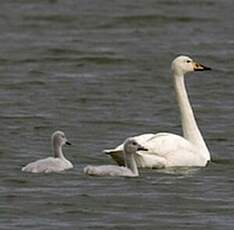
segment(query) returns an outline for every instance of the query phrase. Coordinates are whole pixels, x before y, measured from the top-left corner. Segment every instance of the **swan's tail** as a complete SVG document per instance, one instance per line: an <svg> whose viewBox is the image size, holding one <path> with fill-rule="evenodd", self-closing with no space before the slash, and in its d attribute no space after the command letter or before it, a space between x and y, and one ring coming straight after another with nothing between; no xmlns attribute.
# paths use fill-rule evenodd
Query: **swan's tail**
<svg viewBox="0 0 234 230"><path fill-rule="evenodd" d="M124 152L119 150L113 149L107 149L102 152L106 154L108 154L106 155L111 156L114 161L120 166L125 166L124 158L123 153Z"/></svg>
<svg viewBox="0 0 234 230"><path fill-rule="evenodd" d="M111 155L114 151L115 153L115 149L107 149L103 150L103 153L109 155Z"/></svg>
<svg viewBox="0 0 234 230"><path fill-rule="evenodd" d="M83 170L84 174L89 175L95 175L95 168L93 166L89 165L87 165Z"/></svg>

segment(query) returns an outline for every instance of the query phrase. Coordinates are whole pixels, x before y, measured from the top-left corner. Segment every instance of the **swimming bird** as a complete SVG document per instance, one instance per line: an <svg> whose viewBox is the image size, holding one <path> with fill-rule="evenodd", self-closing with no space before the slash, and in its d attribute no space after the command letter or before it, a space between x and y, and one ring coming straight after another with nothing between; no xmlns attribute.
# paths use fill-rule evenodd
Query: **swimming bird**
<svg viewBox="0 0 234 230"><path fill-rule="evenodd" d="M97 166L93 166L89 165L84 168L84 173L88 175L95 176L115 176L134 177L139 176L139 174L137 166L135 159L135 155L137 151L147 151L147 149L141 145L133 138L129 138L124 142L123 147L123 155L125 163L125 166L107 165Z"/></svg>
<svg viewBox="0 0 234 230"><path fill-rule="evenodd" d="M184 75L189 72L210 70L212 69L194 61L190 57L184 56L179 56L174 59L171 65L176 95L180 111L183 134L183 136L165 132L161 133L153 134L152 133L139 135L134 137L138 143L146 147L149 151L145 152L137 151L136 157L135 157L138 167L157 168L161 168L181 166L193 166L204 167L210 159L210 154L208 149L197 124L189 100L186 90L184 80ZM105 153L110 155L119 165L122 165L124 161L122 156L124 145L122 144L113 149L104 150Z"/></svg>
<svg viewBox="0 0 234 230"><path fill-rule="evenodd" d="M68 141L65 135L62 131L57 131L53 133L51 138L52 142L52 148L54 155L54 157L50 157L43 159L38 160L34 162L27 164L24 168L23 166L22 171L34 173L45 173L58 172L63 171L67 169L73 168L73 167L72 163L65 158L62 151L62 147L64 144L71 145Z"/></svg>

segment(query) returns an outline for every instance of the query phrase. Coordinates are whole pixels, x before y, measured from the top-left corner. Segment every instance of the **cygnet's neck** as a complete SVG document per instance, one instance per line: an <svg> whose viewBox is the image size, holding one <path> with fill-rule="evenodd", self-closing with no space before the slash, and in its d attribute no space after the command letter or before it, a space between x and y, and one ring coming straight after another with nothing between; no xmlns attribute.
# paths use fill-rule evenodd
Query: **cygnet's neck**
<svg viewBox="0 0 234 230"><path fill-rule="evenodd" d="M126 153L125 151L124 155L125 161L125 166L130 169L135 176L139 176L139 174L135 158L135 153Z"/></svg>
<svg viewBox="0 0 234 230"><path fill-rule="evenodd" d="M58 158L65 159L64 154L63 156L62 145L58 143L57 144L54 140L52 144L52 146L55 159L56 158Z"/></svg>
<svg viewBox="0 0 234 230"><path fill-rule="evenodd" d="M186 139L195 145L202 149L205 154L205 158L210 161L210 155L207 147L199 129L196 122L191 105L190 104L188 96L186 90L184 80L184 76L182 73L178 74L179 73L174 73L175 88L178 104L180 109L183 134Z"/></svg>

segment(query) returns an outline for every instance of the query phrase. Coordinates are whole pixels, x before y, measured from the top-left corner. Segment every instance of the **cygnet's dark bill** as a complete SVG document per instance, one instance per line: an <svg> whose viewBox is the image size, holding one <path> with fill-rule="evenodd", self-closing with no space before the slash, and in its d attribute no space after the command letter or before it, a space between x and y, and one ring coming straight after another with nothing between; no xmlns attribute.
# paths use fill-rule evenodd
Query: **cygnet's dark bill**
<svg viewBox="0 0 234 230"><path fill-rule="evenodd" d="M67 140L65 144L68 145L73 145L69 142Z"/></svg>
<svg viewBox="0 0 234 230"><path fill-rule="evenodd" d="M200 71L213 70L211 68L206 66L199 63L194 62L193 65L194 71Z"/></svg>
<svg viewBox="0 0 234 230"><path fill-rule="evenodd" d="M137 150L140 151L148 151L148 149L144 147L141 146L140 148L139 146Z"/></svg>

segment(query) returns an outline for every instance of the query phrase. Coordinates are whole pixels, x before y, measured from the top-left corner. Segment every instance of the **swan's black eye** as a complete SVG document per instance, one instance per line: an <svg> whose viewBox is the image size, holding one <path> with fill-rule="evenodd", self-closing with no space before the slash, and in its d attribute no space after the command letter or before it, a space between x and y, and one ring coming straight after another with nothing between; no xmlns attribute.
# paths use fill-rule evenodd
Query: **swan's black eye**
<svg viewBox="0 0 234 230"><path fill-rule="evenodd" d="M188 60L185 62L190 63L191 63L191 60Z"/></svg>
<svg viewBox="0 0 234 230"><path fill-rule="evenodd" d="M134 145L137 145L137 143L135 142L131 143Z"/></svg>

